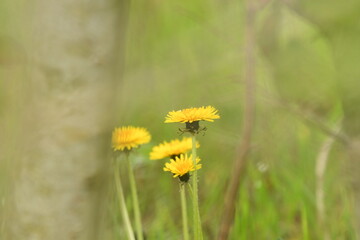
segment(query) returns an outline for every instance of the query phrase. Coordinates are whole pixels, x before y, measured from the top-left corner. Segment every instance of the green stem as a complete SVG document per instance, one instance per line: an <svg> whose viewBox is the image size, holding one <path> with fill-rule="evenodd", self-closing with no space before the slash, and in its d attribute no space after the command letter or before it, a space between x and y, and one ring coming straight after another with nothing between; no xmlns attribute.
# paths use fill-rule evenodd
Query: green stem
<svg viewBox="0 0 360 240"><path fill-rule="evenodd" d="M130 162L128 154L127 155L127 160L129 169L128 170L130 185L132 196L134 212L135 225L137 240L142 240L144 239L143 236L141 218L140 209L138 199L136 184L135 180L134 173L131 162Z"/></svg>
<svg viewBox="0 0 360 240"><path fill-rule="evenodd" d="M197 240L201 240L203 239L201 226L201 222L199 209L198 202L198 182L196 164L196 157L197 159L196 150L196 136L194 133L192 136L192 157L194 165L195 171L194 169L193 180L193 193L192 191L193 196L192 201L193 199L193 207L194 235L194 239Z"/></svg>
<svg viewBox="0 0 360 240"><path fill-rule="evenodd" d="M130 221L126 206L125 201L123 190L121 183L120 173L119 172L120 168L119 167L119 163L118 159L115 159L114 176L116 190L120 204L120 208L122 215L123 221L125 225L126 232L129 240L135 240L134 234Z"/></svg>
<svg viewBox="0 0 360 240"><path fill-rule="evenodd" d="M180 189L181 201L182 213L183 231L183 239L185 240L189 240L188 224L187 217L187 206L185 192L185 184L181 184L180 182Z"/></svg>

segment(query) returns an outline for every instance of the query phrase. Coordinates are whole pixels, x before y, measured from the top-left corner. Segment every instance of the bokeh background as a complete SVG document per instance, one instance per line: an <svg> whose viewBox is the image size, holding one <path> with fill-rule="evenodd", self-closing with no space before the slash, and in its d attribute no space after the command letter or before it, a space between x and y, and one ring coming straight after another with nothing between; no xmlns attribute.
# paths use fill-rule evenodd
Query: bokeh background
<svg viewBox="0 0 360 240"><path fill-rule="evenodd" d="M100 169L109 169L111 160L110 133L115 126L130 125L146 127L152 133L152 142L139 148L132 157L134 161L144 228L148 240L181 239L181 216L177 180L161 170L165 161L150 161L149 156L152 147L163 141L182 137L178 130L181 124L165 124L164 119L168 111L185 108L211 105L218 109L221 119L213 123L203 122L208 131L198 137L201 146L198 152L203 164L199 181L200 207L205 239L216 239L221 221L226 189L232 176L232 169L243 132L245 81L246 66L253 64L255 75L255 119L250 153L246 159L248 163L239 191L234 222L229 239L240 240L284 239L295 240L331 239L352 240L358 239L360 187L358 138L360 133L360 87L360 71L357 65L360 59L360 4L355 0L342 3L335 0L314 2L306 0L212 1L197 0L189 1L105 1L115 10L114 25L102 25L102 19L106 19L108 8L101 8L90 1L76 0L73 7L66 1L51 1L49 21L55 21L57 33L66 41L79 33L61 26L62 21L50 18L54 11L57 17L73 8L75 21L89 15L96 23L89 28L100 36L108 34L103 43L100 37L87 47L86 41L73 45L70 51L90 60L94 54L90 49L98 49L100 45L113 54L101 64L103 74L95 74L93 81L102 82L111 77L112 85L105 94L113 97L107 104L100 104L105 95L90 93L102 87L94 83L86 88L92 101L77 108L91 119L93 110L109 119L102 129L90 136L102 138L95 161L102 161ZM26 96L39 94L38 88L52 90L41 98L30 98L40 102L58 95L76 94L71 98L61 98L58 102L65 110L77 102L76 93L81 95L83 84L78 82L63 86L73 65L82 64L82 59L64 65L62 74L52 72L38 81L29 80L32 65L38 65L37 58L31 58L31 47L40 48L32 36L31 29L42 29L43 22L31 19L48 11L48 2L37 0L31 6L25 2L0 1L0 153L1 239L50 239L46 228L36 216L38 210L29 211L26 221L18 223L12 212L22 215L17 197L23 195L15 190L23 173L33 171L25 161L18 145L27 145L28 139L22 137L32 125L27 120L29 112L35 108L42 113L42 105L27 105ZM83 177L99 188L102 222L97 224L102 239L125 239L120 215L112 191L111 183L106 174ZM65 137L83 142L84 149L95 146L89 144L89 139L80 137L77 126L85 126L86 119L74 119L78 121ZM248 61L245 55L248 46L245 41L249 26L253 35L254 61ZM49 62L56 62L58 55L51 50L40 55L46 64L46 54L51 54ZM76 172L64 171L54 181L54 185ZM319 177L315 172L324 154L326 162ZM36 173L25 178L35 184L42 179ZM91 74L93 66L85 61L81 68ZM61 144L57 149L66 157L69 151ZM63 124L61 117L50 120L51 125ZM57 189L57 197L67 193L68 188ZM44 34L39 37L45 42L55 34ZM27 233L34 238L21 238L17 231ZM123 168L125 192L128 192L126 172ZM250 26L245 19L250 14L255 20ZM42 82L51 79L52 85L44 88ZM46 110L44 115L36 116L33 121L46 118ZM85 225L73 239L82 239L81 234ZM56 173L62 166L49 167ZM319 207L319 190L324 194ZM21 224L20 230L8 225ZM50 194L40 194L39 198L47 198ZM251 4L254 12L246 8L247 4ZM47 171L46 181L53 175ZM49 142L49 147L60 142ZM31 144L40 145L36 139ZM108 26L110 31L100 30ZM106 71L116 73L107 76ZM130 198L127 205L132 208ZM56 134L59 128L50 132ZM85 198L80 201L92 201Z"/></svg>

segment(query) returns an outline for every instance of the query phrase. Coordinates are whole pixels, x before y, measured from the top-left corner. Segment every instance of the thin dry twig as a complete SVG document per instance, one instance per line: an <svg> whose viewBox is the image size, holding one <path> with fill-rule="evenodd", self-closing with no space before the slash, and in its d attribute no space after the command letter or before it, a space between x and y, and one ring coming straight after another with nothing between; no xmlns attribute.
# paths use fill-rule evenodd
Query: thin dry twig
<svg viewBox="0 0 360 240"><path fill-rule="evenodd" d="M245 37L246 35L245 44L245 94L245 98L243 132L243 136L237 152L237 156L234 163L234 166L229 185L226 194L223 215L218 238L220 240L224 240L228 239L229 233L234 219L235 205L239 190L239 187L245 174L244 175L247 163L247 158L251 144L251 141L253 133L253 126L255 115L255 55L254 50L255 38L254 25L255 13L256 11L252 1L246 1L247 6L246 14Z"/></svg>
<svg viewBox="0 0 360 240"><path fill-rule="evenodd" d="M331 137L345 145L350 145L351 141L350 137L343 132L338 129L334 129L328 126L325 122L325 121L316 116L312 113L311 112L302 110L297 107L295 107L285 101L277 100L273 98L272 98L271 102L275 105L280 107L284 109L298 117L307 123L317 128L325 134Z"/></svg>
<svg viewBox="0 0 360 240"><path fill-rule="evenodd" d="M316 179L316 199L317 219L319 228L323 231L324 235L324 240L328 240L330 239L330 235L325 225L325 214L324 191L324 177L326 170L328 162L329 154L332 146L335 140L333 136L328 136L323 143L316 159L315 175Z"/></svg>

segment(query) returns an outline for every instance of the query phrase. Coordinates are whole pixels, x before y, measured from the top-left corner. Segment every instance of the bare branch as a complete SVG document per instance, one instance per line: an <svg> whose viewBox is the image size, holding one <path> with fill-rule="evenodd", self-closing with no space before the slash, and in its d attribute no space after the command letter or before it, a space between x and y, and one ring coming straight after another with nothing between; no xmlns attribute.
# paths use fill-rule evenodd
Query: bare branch
<svg viewBox="0 0 360 240"><path fill-rule="evenodd" d="M273 98L272 97L271 102L275 105L282 108L295 115L307 123L316 127L317 128L325 134L332 137L345 145L349 145L351 141L350 137L348 136L343 132L336 129L335 130L328 126L325 122L325 121L316 116L312 113L308 111L305 111L297 107L293 106L285 101L278 100L278 99Z"/></svg>
<svg viewBox="0 0 360 240"><path fill-rule="evenodd" d="M226 193L225 200L224 210L218 238L220 240L224 240L228 239L230 229L233 224L236 200L238 195L240 185L244 176L247 163L247 158L251 144L251 141L253 133L253 126L255 115L255 57L254 48L255 38L254 25L255 13L256 11L252 1L248 0L246 3L246 9L245 42L245 92L245 102L243 130L243 136L237 152L237 156L235 160L233 170L228 188Z"/></svg>

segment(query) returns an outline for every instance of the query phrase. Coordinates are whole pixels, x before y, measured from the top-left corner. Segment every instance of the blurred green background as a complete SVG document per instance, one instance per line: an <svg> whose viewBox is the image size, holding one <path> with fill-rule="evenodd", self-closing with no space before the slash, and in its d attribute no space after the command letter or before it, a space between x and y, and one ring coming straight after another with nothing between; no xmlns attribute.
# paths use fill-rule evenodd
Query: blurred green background
<svg viewBox="0 0 360 240"><path fill-rule="evenodd" d="M350 0L349 6L336 5L335 1L315 3L304 1L258 1L255 19L256 89L256 116L254 137L245 179L241 186L234 223L230 239L270 239L306 240L321 239L327 234L333 239L359 239L355 232L355 199L351 183L353 174L348 166L347 147L337 141L332 146L324 178L325 204L325 227L319 226L317 215L315 166L322 144L328 136L317 126L304 121L304 116L309 114L334 130L343 122L348 135L357 136L359 96L356 79L358 75L354 62L359 61L359 26L358 3ZM152 135L152 141L138 150L132 157L135 164L144 229L148 240L158 240L181 239L181 215L177 180L161 170L165 161L149 161L149 154L152 147L163 141L181 137L178 132L179 124L163 124L167 112L184 108L211 105L218 109L221 118L213 123L203 122L208 130L198 137L201 146L198 153L202 160L203 167L199 173L200 208L205 239L216 239L222 214L225 193L242 133L244 98L244 67L247 63L244 59L244 43L245 9L243 1L206 1L202 0L184 1L130 1L127 24L123 72L117 92L117 126L130 125L147 127ZM108 208L112 219L107 226L117 239L122 239L121 218L116 204ZM14 47L8 46L12 41L0 41L0 75L8 66L3 56L17 56ZM0 108L4 107L5 81L1 76L0 87ZM6 15L0 14L0 26L6 26ZM6 188L2 177L7 175L0 173L0 191ZM0 4L0 11L7 9ZM124 179L125 191L129 190ZM131 200L127 202L131 210Z"/></svg>

